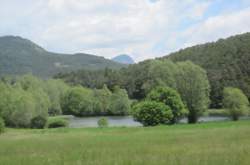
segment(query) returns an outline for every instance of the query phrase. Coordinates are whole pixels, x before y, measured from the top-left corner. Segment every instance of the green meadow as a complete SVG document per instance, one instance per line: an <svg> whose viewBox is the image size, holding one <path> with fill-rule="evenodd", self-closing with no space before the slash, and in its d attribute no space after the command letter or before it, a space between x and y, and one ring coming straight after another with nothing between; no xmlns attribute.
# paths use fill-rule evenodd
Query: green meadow
<svg viewBox="0 0 250 165"><path fill-rule="evenodd" d="M217 165L226 164L228 165L249 164L250 160L250 121L244 120L236 122L219 122L205 123L193 125L182 124L170 126L144 127L124 128L126 127L108 128L74 128L46 129L42 130L34 129L7 129L5 133L0 135L0 165L44 165L48 164L57 165L151 165L169 165L173 164L188 165Z"/></svg>

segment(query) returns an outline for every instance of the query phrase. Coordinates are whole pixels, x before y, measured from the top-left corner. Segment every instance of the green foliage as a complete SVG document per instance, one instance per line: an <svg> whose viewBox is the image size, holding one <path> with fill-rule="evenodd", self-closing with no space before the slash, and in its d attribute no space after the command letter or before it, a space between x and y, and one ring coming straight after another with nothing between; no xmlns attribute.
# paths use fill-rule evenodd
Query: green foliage
<svg viewBox="0 0 250 165"><path fill-rule="evenodd" d="M224 89L223 100L223 104L224 108L228 110L229 115L231 116L233 120L238 120L240 116L243 116L248 114L249 112L249 102L247 98L241 90L236 88L228 87Z"/></svg>
<svg viewBox="0 0 250 165"><path fill-rule="evenodd" d="M47 127L50 128L57 128L64 127L68 127L69 124L67 120L62 118L55 117L53 118L49 118L47 123Z"/></svg>
<svg viewBox="0 0 250 165"><path fill-rule="evenodd" d="M164 57L164 58L172 60L176 62L189 60L198 65L204 68L207 72L208 76L211 86L211 92L210 96L211 100L211 108L222 108L223 90L225 87L230 86L239 88L250 98L250 50L250 33L246 33L244 34L238 35L225 39L221 39L216 42L199 45L184 49L177 52Z"/></svg>
<svg viewBox="0 0 250 165"><path fill-rule="evenodd" d="M32 123L32 119L35 117L40 116L47 119L48 113L48 109L52 107L56 104L61 107L61 98L64 94L66 89L69 87L60 81L54 80L49 80L45 81L37 78L31 75L25 75L20 77L4 79L0 84L0 97L3 99L0 99L0 116L2 116L5 121L7 126L14 127L33 127ZM53 85L47 85L46 81L47 82L53 82Z"/></svg>
<svg viewBox="0 0 250 165"><path fill-rule="evenodd" d="M148 94L147 97L148 100L153 101L161 102L170 107L171 110L173 114L173 117L171 121L172 124L176 123L183 117L187 114L187 110L186 109L178 92L175 90L171 88L167 87L157 87Z"/></svg>
<svg viewBox="0 0 250 165"><path fill-rule="evenodd" d="M107 118L103 118L103 117L98 120L98 125L100 128L107 127L108 127L108 122Z"/></svg>
<svg viewBox="0 0 250 165"><path fill-rule="evenodd" d="M31 128L42 129L46 126L47 120L47 118L43 116L37 116L32 119L31 120Z"/></svg>
<svg viewBox="0 0 250 165"><path fill-rule="evenodd" d="M131 102L128 97L126 90L122 89L118 88L120 87L115 87L114 91L110 99L110 108L109 113L112 115L127 115L129 113L130 109Z"/></svg>
<svg viewBox="0 0 250 165"><path fill-rule="evenodd" d="M92 115L93 113L93 93L91 90L78 86L79 87L74 87L68 90L65 95L63 99L63 103L62 108L64 114L72 114L77 116L81 116Z"/></svg>
<svg viewBox="0 0 250 165"><path fill-rule="evenodd" d="M62 54L49 52L37 45L28 40L24 39L20 37L7 36L5 37L0 37L0 76L9 75L21 75L31 73L37 76L46 78L54 75L60 72L69 72L74 70L85 69L90 70L103 69L107 67L115 69L127 66L98 56L86 54L76 54L72 55L68 54Z"/></svg>
<svg viewBox="0 0 250 165"><path fill-rule="evenodd" d="M46 84L46 85L44 89L48 96L50 101L50 105L48 111L48 112L51 116L60 115L62 114L61 102L64 96L69 88L69 86L65 84L62 80L50 79L45 82Z"/></svg>
<svg viewBox="0 0 250 165"><path fill-rule="evenodd" d="M205 70L191 62L181 62L177 64L179 69L177 74L176 77L177 89L181 96L189 111L188 116L188 122L191 123L196 123L198 119L199 116L206 110L207 110L209 103L209 99L210 87Z"/></svg>
<svg viewBox="0 0 250 165"><path fill-rule="evenodd" d="M161 124L168 124L172 120L173 116L171 109L166 105L163 103L151 101L143 101L133 106L132 110L132 114L135 120L140 122L145 126L153 126Z"/></svg>
<svg viewBox="0 0 250 165"><path fill-rule="evenodd" d="M152 90L158 86L168 86L174 88L176 88L175 75L177 70L176 65L172 62L168 60L163 61L157 60L152 60L150 61L149 62L149 66L146 80L145 81L142 86L142 87L147 95L151 90Z"/></svg>
<svg viewBox="0 0 250 165"><path fill-rule="evenodd" d="M47 116L48 114L48 110L50 105L50 101L48 96L46 92L44 91L45 85L44 81L32 75L25 75L18 78L15 83L15 86L21 86L22 89L31 94L33 99L33 103L35 104L35 107L37 114L44 116Z"/></svg>
<svg viewBox="0 0 250 165"><path fill-rule="evenodd" d="M4 121L0 116L0 134L2 134L5 130L5 125Z"/></svg>
<svg viewBox="0 0 250 165"><path fill-rule="evenodd" d="M30 122L33 117L33 116L37 115L35 107L35 102L31 94L28 92L19 87L15 87L15 88L8 85L4 85L2 84L0 88L2 88L2 92L0 94L1 99L0 104L1 114L7 126L16 127L28 127L30 126Z"/></svg>
<svg viewBox="0 0 250 165"><path fill-rule="evenodd" d="M104 85L102 89L98 90L96 90L94 91L95 105L94 110L96 114L98 114L102 115L107 114L107 113L110 109L110 102L112 94L110 90L108 89L106 85Z"/></svg>

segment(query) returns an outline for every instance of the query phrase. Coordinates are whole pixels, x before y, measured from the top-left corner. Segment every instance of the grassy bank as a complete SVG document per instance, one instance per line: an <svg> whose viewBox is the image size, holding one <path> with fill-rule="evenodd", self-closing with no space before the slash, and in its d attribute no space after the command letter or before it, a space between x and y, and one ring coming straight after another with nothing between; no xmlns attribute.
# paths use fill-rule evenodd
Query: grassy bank
<svg viewBox="0 0 250 165"><path fill-rule="evenodd" d="M117 164L128 165L132 164L151 165L179 164L192 165L209 164L217 165L226 164L228 165L249 164L250 160L250 121L241 121L237 122L224 122L206 123L194 125L186 125L164 126L145 128L140 127L136 128L103 128L105 129L95 128L71 129L70 128L43 130L26 130L8 129L5 134L0 135L0 164L7 165L39 165L44 164L63 165L61 164L72 165L90 164L97 165L110 165Z"/></svg>

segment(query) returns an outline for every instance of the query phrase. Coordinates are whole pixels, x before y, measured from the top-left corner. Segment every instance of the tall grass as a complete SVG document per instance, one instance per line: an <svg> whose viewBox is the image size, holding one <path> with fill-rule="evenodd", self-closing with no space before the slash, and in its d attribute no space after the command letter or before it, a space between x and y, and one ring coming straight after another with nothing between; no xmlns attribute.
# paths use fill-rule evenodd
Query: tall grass
<svg viewBox="0 0 250 165"><path fill-rule="evenodd" d="M193 125L185 125L163 126L143 128L144 127L130 128L87 128L75 129L69 128L38 130L12 129L8 129L6 133L0 135L0 165L41 165L45 164L60 165L82 165L152 165L169 165L173 164L188 165L220 165L224 164L229 165L249 164L250 160L250 121L240 121L238 122L218 122Z"/></svg>

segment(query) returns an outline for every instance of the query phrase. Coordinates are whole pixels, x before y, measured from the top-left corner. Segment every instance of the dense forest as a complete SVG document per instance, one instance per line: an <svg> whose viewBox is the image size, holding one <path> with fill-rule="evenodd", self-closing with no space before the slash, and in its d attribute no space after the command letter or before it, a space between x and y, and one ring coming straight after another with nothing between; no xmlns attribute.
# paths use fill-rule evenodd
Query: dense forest
<svg viewBox="0 0 250 165"><path fill-rule="evenodd" d="M20 75L32 73L34 75L45 78L51 77L55 74L62 72L67 72L76 70L81 69L94 70L108 68L116 69L127 66L126 65L109 60L102 57L88 54L81 53L75 54L63 54L55 53L47 51L41 47L30 41L26 39L20 37L8 36L0 37L0 77L7 75Z"/></svg>
<svg viewBox="0 0 250 165"><path fill-rule="evenodd" d="M163 59L169 59L173 61L184 61L189 60L196 64L197 64L204 68L207 72L208 76L211 86L211 95L210 95L212 102L211 106L219 108L222 104L222 99L223 87L230 86L240 88L250 99L250 33L246 33L244 34L235 36L225 39L221 39L216 42L199 45L185 49L181 50L177 52L164 57Z"/></svg>
<svg viewBox="0 0 250 165"><path fill-rule="evenodd" d="M146 95L155 84L166 84L171 87L175 87L175 85L172 78L177 69L175 65L169 61L165 60L170 60L176 62L189 60L196 64L197 64L204 68L207 72L208 78L211 85L211 91L210 95L211 103L211 107L216 108L222 108L222 98L223 88L229 86L236 87L242 89L249 99L250 97L250 33L239 35L225 39L221 39L216 42L200 45L185 49L156 60L148 60L132 65L127 68L123 68L119 70L106 69L104 70L92 71L82 70L74 72L57 74L55 77L64 79L68 84L80 84L86 87L93 88L101 88L103 84L107 84L108 88L112 90L115 85L119 85L127 90L131 99L142 99L146 97Z"/></svg>

